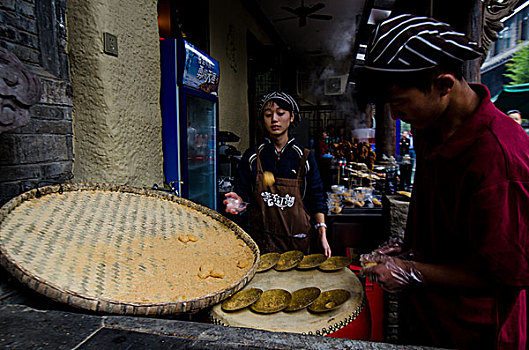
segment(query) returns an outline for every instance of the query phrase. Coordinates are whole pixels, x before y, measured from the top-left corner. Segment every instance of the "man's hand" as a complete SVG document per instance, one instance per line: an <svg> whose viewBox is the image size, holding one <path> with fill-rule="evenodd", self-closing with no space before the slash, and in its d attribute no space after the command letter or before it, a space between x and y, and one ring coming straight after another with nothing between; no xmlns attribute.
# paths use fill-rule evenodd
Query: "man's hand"
<svg viewBox="0 0 529 350"><path fill-rule="evenodd" d="M397 237L391 237L389 240L382 244L376 249L375 249L373 253L385 255L397 255L401 253L402 251L403 240L401 238Z"/></svg>
<svg viewBox="0 0 529 350"><path fill-rule="evenodd" d="M362 264L363 266L362 273L372 281L380 285L385 290L389 292L398 292L413 284L422 284L424 281L422 274L416 267L415 262L401 259L385 255L373 254L362 255Z"/></svg>

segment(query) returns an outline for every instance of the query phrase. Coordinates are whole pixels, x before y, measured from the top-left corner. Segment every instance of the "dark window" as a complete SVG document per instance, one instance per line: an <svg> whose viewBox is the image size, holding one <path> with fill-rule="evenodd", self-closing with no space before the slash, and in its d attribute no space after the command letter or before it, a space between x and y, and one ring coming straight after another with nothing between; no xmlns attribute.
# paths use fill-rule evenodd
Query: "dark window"
<svg viewBox="0 0 529 350"><path fill-rule="evenodd" d="M181 38L186 40L203 51L209 54L209 0L195 0L191 1L175 0L158 0L158 16L159 34L161 38L168 39L177 39Z"/></svg>

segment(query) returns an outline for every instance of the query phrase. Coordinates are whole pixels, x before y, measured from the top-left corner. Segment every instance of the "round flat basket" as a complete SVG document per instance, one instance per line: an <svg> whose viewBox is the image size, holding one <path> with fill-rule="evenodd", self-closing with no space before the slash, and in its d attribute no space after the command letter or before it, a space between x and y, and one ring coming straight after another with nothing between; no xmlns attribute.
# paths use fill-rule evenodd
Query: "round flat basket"
<svg viewBox="0 0 529 350"><path fill-rule="evenodd" d="M259 250L255 242L237 225L217 212L182 198L160 191L117 185L87 183L83 184L73 183L43 187L21 194L0 208L0 263L22 283L54 300L80 308L103 313L143 315L168 315L194 312L220 302L244 287L254 277L259 261Z"/></svg>
<svg viewBox="0 0 529 350"><path fill-rule="evenodd" d="M332 272L325 272L318 269L301 270L293 269L286 271L279 271L272 269L262 273L257 273L252 280L242 289L258 288L264 291L279 289L288 291L294 297L300 289L317 287L321 292L339 289L343 289L347 291L350 297L341 304L331 308L326 312L312 312L306 307L291 312L285 311L267 314L254 312L248 308L233 312L225 312L220 305L214 305L210 310L210 317L213 323L234 327L254 328L277 332L287 332L314 335L327 335L346 327L354 321L364 309L366 299L362 283L352 270L345 268Z"/></svg>

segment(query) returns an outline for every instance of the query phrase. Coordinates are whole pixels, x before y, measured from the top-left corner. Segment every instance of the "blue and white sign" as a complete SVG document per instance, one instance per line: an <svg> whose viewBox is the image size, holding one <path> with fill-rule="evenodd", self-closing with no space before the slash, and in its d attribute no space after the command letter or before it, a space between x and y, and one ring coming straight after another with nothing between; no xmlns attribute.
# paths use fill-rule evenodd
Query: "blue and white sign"
<svg viewBox="0 0 529 350"><path fill-rule="evenodd" d="M220 72L218 61L204 53L186 41L184 41L185 59L182 81L183 85L200 90L213 95L217 95Z"/></svg>

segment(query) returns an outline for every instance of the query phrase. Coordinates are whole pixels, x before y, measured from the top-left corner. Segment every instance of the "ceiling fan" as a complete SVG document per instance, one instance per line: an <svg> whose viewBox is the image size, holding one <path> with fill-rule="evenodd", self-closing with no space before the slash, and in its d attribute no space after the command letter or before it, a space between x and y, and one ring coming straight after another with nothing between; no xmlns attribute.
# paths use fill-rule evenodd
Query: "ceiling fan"
<svg viewBox="0 0 529 350"><path fill-rule="evenodd" d="M299 18L299 27L304 27L307 23L307 18L323 20L330 20L333 18L331 15L317 14L314 13L318 11L325 7L325 3L318 3L312 6L304 6L304 0L301 0L301 6L294 9L286 6L281 6L282 9L295 15L294 17L289 17L276 20L277 21Z"/></svg>

